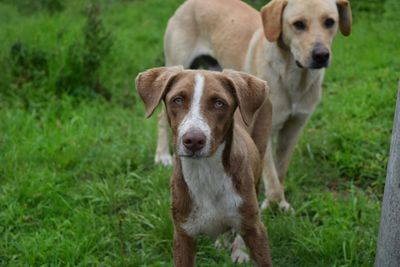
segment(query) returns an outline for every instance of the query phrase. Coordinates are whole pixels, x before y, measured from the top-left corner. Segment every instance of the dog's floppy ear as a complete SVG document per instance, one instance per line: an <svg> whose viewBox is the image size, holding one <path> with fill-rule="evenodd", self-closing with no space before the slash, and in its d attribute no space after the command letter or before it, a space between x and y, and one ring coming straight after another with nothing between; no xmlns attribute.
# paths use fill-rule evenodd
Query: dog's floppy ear
<svg viewBox="0 0 400 267"><path fill-rule="evenodd" d="M282 17L284 9L287 4L287 0L273 0L261 9L261 15L262 21L263 23L264 33L268 41L273 42L277 41L280 36L282 29Z"/></svg>
<svg viewBox="0 0 400 267"><path fill-rule="evenodd" d="M141 98L145 105L146 111L146 117L149 118L153 113L156 108L165 95L173 79L179 72L183 71L183 66L177 66L175 67L164 67L154 68L138 74L135 81L137 90Z"/></svg>
<svg viewBox="0 0 400 267"><path fill-rule="evenodd" d="M228 80L234 90L235 95L237 99L241 115L244 122L247 126L250 126L253 120L253 118L258 109L262 106L266 99L269 95L269 88L267 82L249 74L243 72L239 72L231 70L224 70L223 73L227 76Z"/></svg>
<svg viewBox="0 0 400 267"><path fill-rule="evenodd" d="M339 15L339 26L341 33L345 36L349 36L351 32L352 24L352 15L350 3L348 0L337 0L337 4Z"/></svg>

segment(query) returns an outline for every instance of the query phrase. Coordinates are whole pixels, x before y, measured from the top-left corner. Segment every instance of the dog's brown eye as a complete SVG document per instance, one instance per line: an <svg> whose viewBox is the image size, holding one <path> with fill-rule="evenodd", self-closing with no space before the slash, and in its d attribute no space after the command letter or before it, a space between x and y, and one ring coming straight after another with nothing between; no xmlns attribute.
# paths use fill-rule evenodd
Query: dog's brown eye
<svg viewBox="0 0 400 267"><path fill-rule="evenodd" d="M326 28L331 28L335 23L335 21L333 19L329 18L327 19L326 19L324 23Z"/></svg>
<svg viewBox="0 0 400 267"><path fill-rule="evenodd" d="M304 22L300 20L299 21L295 21L293 24L294 27L298 30L305 30L306 28L306 26Z"/></svg>
<svg viewBox="0 0 400 267"><path fill-rule="evenodd" d="M175 98L174 98L173 102L178 105L182 105L184 101L183 97L179 96Z"/></svg>
<svg viewBox="0 0 400 267"><path fill-rule="evenodd" d="M216 100L214 104L215 108L220 109L224 107L225 105L225 103L224 102L220 100Z"/></svg>

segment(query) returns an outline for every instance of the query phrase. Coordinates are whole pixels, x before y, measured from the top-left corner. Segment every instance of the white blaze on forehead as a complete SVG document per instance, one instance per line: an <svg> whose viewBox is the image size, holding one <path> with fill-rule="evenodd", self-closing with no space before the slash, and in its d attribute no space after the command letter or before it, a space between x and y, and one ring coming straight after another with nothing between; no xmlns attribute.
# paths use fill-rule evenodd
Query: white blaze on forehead
<svg viewBox="0 0 400 267"><path fill-rule="evenodd" d="M196 129L201 130L206 137L206 144L204 148L199 152L204 153L208 153L210 146L211 129L210 128L202 114L201 105L201 100L203 95L204 89L204 85L205 77L199 74L196 74L195 79L195 84L191 104L188 114L184 118L181 123L178 130L178 150L179 154L183 154L184 148L182 143L182 139L183 135L192 129Z"/></svg>
<svg viewBox="0 0 400 267"><path fill-rule="evenodd" d="M204 89L204 76L197 74L195 77L195 85L194 92L192 100L191 108L191 112L195 115L200 116L200 104Z"/></svg>

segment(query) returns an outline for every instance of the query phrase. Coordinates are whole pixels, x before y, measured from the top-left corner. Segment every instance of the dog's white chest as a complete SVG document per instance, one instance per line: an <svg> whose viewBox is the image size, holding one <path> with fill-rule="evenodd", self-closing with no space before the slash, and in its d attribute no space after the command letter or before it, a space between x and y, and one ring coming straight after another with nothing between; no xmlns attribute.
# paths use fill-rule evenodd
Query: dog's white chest
<svg viewBox="0 0 400 267"><path fill-rule="evenodd" d="M188 186L190 195L193 203L192 210L186 222L181 225L188 235L194 236L199 234L203 234L215 237L231 228L239 229L241 218L240 220L239 208L242 202L241 198L235 191L233 186L231 177L227 176L223 167L221 157L222 151L218 151L212 158L194 159L182 158L182 169L185 180ZM221 146L218 150L224 150Z"/></svg>

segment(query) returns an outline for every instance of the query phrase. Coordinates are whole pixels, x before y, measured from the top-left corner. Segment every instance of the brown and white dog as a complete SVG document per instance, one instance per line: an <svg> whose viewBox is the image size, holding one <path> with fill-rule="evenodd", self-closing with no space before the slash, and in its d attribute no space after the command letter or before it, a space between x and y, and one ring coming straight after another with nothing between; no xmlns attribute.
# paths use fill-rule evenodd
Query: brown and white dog
<svg viewBox="0 0 400 267"><path fill-rule="evenodd" d="M235 262L243 262L250 259L244 250L246 244L250 250L250 256L257 266L271 266L271 260L266 233L260 218L257 196L257 187L262 171L262 158L265 152L266 142L271 130L272 106L268 96L268 88L266 82L248 74L232 71L217 72L185 70L181 67L162 67L149 70L138 75L136 82L136 87L145 105L147 117L151 116L160 101L164 100L168 122L172 130L175 155L174 169L171 181L172 207L172 214L174 225L174 245L173 250L175 266L194 266L195 256L195 237L201 233L215 238L231 229L240 233L233 242L231 258Z"/></svg>
<svg viewBox="0 0 400 267"><path fill-rule="evenodd" d="M263 178L266 190L266 199L261 207L265 208L272 202L278 203L281 208L286 210L291 207L284 197L283 183L294 148L303 127L320 100L324 69L331 61L331 45L338 28L346 37L351 31L352 17L349 0L272 0L259 12L239 0L187 0L176 12L169 21L165 35L164 52L167 66L182 65L186 68L196 67L201 57L211 69L228 68L247 72L267 81L271 89L271 98L273 105L273 133L277 138L276 159L273 158L272 140L268 140L268 145L264 161ZM165 112L161 112L159 119L158 142L155 161L168 165L173 162L168 149L168 131Z"/></svg>

